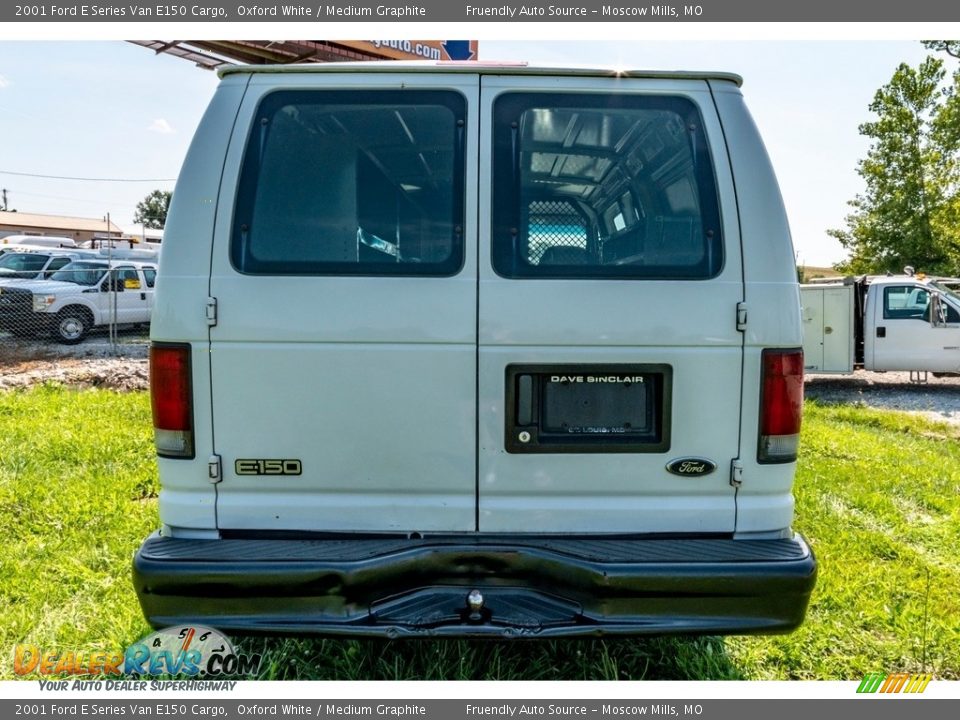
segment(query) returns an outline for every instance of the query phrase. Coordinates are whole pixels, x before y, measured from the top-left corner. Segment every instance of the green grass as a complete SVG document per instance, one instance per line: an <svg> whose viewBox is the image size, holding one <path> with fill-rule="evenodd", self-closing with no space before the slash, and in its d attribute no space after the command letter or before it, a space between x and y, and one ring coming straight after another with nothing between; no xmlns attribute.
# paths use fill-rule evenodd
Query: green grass
<svg viewBox="0 0 960 720"><path fill-rule="evenodd" d="M42 386L29 391L0 392L0 537L4 538L0 567L0 601L3 609L0 624L0 645L11 657L13 645L22 641L82 648L123 647L146 630L131 591L130 560L141 539L157 526L157 484L148 399L144 393L126 394L107 391L72 391ZM9 660L0 666L4 678L13 671Z"/></svg>
<svg viewBox="0 0 960 720"><path fill-rule="evenodd" d="M901 413L846 406L821 407L808 402L804 418L801 458L795 489L797 504L797 527L809 540L821 562L818 581L806 622L790 636L759 638L728 638L726 644L729 656L753 678L853 679L871 671L928 671L940 677L960 678L960 469L960 445L956 429Z"/></svg>
<svg viewBox="0 0 960 720"><path fill-rule="evenodd" d="M811 540L820 561L820 575L807 620L797 632L786 636L677 639L673 638L531 642L463 641L362 641L289 638L240 638L241 649L265 654L260 676L266 679L858 679L868 671L930 671L943 678L960 678L960 446L956 430L897 413L807 404L797 491L797 528ZM21 641L62 649L119 650L148 633L129 581L130 556L144 537L157 526L156 485L147 394L71 390L49 386L0 394L0 534L5 540L0 561L0 642L9 659L0 665L0 678L12 678L12 646Z"/></svg>

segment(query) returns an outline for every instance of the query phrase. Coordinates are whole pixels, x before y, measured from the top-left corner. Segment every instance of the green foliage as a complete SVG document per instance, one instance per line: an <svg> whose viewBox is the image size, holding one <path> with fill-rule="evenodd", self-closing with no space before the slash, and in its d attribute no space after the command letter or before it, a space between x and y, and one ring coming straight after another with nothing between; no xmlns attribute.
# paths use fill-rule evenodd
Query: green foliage
<svg viewBox="0 0 960 720"><path fill-rule="evenodd" d="M806 622L794 633L782 636L565 640L534 642L439 640L403 641L265 637L235 637L243 651L264 654L260 679L464 679L582 680L605 679L860 679L866 671L928 671L940 678L960 679L960 558L960 445L956 429L904 414L847 406L823 407L807 403L797 484L797 528L809 538L821 565ZM15 643L28 642L54 649L119 651L148 633L130 581L130 557L143 538L157 527L157 478L150 429L149 398L145 392L78 391L46 385L27 391L0 392L0 532L7 542L0 567L0 645L10 650ZM1 678L12 677L12 663L0 664Z"/></svg>
<svg viewBox="0 0 960 720"><path fill-rule="evenodd" d="M137 204L133 222L154 229L163 229L165 224L173 192L158 190L153 191Z"/></svg>
<svg viewBox="0 0 960 720"><path fill-rule="evenodd" d="M927 49L939 52L944 52L953 57L960 58L960 41L956 40L929 40L922 43Z"/></svg>
<svg viewBox="0 0 960 720"><path fill-rule="evenodd" d="M919 271L938 274L956 275L960 264L960 233L957 222L960 208L960 69L949 78L943 60L929 56L916 68L903 64L898 67L889 83L877 91L869 108L876 118L859 126L860 133L872 140L867 157L859 162L858 172L866 184L866 190L849 203L854 210L846 219L846 228L827 231L849 251L849 259L837 267L843 272L854 274L875 274L901 271L905 265L912 265Z"/></svg>

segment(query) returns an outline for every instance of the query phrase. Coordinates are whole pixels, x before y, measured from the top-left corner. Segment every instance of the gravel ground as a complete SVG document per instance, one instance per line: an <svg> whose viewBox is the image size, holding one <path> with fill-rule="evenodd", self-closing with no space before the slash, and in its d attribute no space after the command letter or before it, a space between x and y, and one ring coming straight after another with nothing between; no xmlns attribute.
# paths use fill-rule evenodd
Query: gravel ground
<svg viewBox="0 0 960 720"><path fill-rule="evenodd" d="M805 387L805 396L824 403L841 404L860 404L871 407L917 413L929 418L960 426L960 377L936 378L931 374L926 383L911 383L909 372L893 372L881 373L858 371L851 376L808 375Z"/></svg>
<svg viewBox="0 0 960 720"><path fill-rule="evenodd" d="M47 381L82 387L96 387L123 390L148 389L147 345L144 337L121 337L116 357L106 337L92 336L76 346L66 346L44 340L29 341L0 336L0 390L25 387Z"/></svg>

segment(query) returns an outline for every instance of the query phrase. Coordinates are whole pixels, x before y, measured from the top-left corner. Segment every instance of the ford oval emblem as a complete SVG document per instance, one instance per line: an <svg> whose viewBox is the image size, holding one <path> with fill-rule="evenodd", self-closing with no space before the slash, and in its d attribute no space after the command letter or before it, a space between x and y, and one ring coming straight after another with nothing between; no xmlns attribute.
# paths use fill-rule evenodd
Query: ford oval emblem
<svg viewBox="0 0 960 720"><path fill-rule="evenodd" d="M716 464L708 459L691 457L687 457L674 460L667 464L666 468L671 474L687 477L698 477L707 475L716 470Z"/></svg>

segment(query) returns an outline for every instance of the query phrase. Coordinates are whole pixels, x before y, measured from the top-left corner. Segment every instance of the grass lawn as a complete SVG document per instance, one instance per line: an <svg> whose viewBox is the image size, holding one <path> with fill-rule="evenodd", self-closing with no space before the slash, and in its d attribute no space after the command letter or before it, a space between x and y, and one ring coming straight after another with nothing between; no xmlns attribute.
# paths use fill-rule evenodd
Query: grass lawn
<svg viewBox="0 0 960 720"><path fill-rule="evenodd" d="M805 625L788 636L678 639L674 638L510 643L493 641L356 641L284 638L240 638L241 649L265 654L261 677L288 679L858 679L866 672L928 671L942 678L960 679L960 432L907 415L849 407L807 405L797 489L797 528L809 538L820 560L819 580ZM156 483L147 394L41 387L26 391L0 392L0 536L6 538L0 559L0 643L8 659L0 664L0 678L12 678L12 648L21 641L56 649L119 650L148 633L130 584L130 557L140 542L157 524Z"/></svg>

